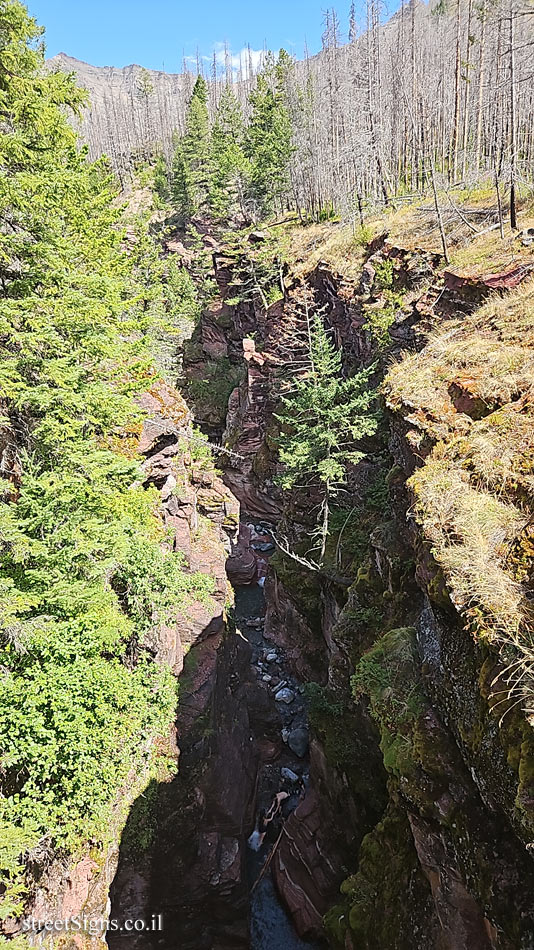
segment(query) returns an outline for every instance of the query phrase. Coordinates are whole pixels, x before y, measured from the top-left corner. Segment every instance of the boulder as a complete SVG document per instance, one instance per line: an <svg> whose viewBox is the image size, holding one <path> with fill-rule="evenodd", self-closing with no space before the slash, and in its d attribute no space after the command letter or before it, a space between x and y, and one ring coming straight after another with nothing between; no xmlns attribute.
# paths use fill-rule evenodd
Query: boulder
<svg viewBox="0 0 534 950"><path fill-rule="evenodd" d="M293 771L287 767L283 767L280 774L282 778L294 783L297 783L299 780L299 776Z"/></svg>
<svg viewBox="0 0 534 950"><path fill-rule="evenodd" d="M295 698L295 693L287 687L284 687L275 694L275 698L276 702L282 702L286 704L289 704L293 702Z"/></svg>
<svg viewBox="0 0 534 950"><path fill-rule="evenodd" d="M288 739L288 744L290 748L295 754L301 758L305 756L308 750L309 742L309 738L307 729L303 727L298 727L290 732Z"/></svg>

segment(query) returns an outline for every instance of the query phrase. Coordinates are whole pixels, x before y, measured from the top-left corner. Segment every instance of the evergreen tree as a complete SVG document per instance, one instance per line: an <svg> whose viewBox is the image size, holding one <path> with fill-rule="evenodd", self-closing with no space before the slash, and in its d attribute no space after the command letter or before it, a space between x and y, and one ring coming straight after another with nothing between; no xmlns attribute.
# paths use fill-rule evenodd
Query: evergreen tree
<svg viewBox="0 0 534 950"><path fill-rule="evenodd" d="M355 464L365 455L356 445L362 437L371 435L376 431L377 420L370 407L375 394L369 387L369 379L372 369L362 371L345 380L342 374L342 354L329 338L320 317L308 318L309 344L309 367L307 373L296 381L290 395L282 397L282 410L277 416L282 426L279 442L279 458L285 468L278 481L285 490L309 488L317 490L320 500L320 516L317 542L318 564L322 564L328 533L330 502L344 484L347 463Z"/></svg>
<svg viewBox="0 0 534 950"><path fill-rule="evenodd" d="M186 221L205 210L208 201L211 177L212 157L210 124L207 103L207 85L203 77L199 75L195 83L187 112L185 134L177 145L173 163L173 173L172 194L178 214Z"/></svg>
<svg viewBox="0 0 534 950"><path fill-rule="evenodd" d="M147 765L147 740L167 733L176 709L175 685L171 672L153 661L144 645L156 615L162 622L175 616L195 590L204 598L212 588L210 579L185 573L179 556L165 547L162 527L155 513L157 492L144 488L135 449L143 418L133 397L155 383L148 336L161 307L162 284L147 265L148 228L141 226L142 238L127 255L116 192L105 162L88 163L65 114L85 100L70 76L45 70L39 29L18 0L4 0L0 25L0 95L2 114L0 197L4 225L0 230L0 384L2 471L0 486L0 744L2 765L0 779L0 919L20 913L24 896L22 855L42 839L66 853L105 839L116 802L131 778L133 764L142 775ZM183 275L169 272L164 295L170 309L190 311Z"/></svg>
<svg viewBox="0 0 534 950"><path fill-rule="evenodd" d="M227 84L222 93L212 134L212 177L210 191L210 207L215 218L219 220L227 220L238 211L246 219L247 195L250 173L250 164L244 152L245 127L241 107L231 87Z"/></svg>
<svg viewBox="0 0 534 950"><path fill-rule="evenodd" d="M171 198L177 213L183 222L188 222L195 212L193 182L184 155L183 141L179 141L176 145L173 157L172 168L171 191Z"/></svg>
<svg viewBox="0 0 534 950"><path fill-rule="evenodd" d="M292 126L286 102L285 85L290 59L285 51L281 50L277 64L271 55L262 72L257 78L256 86L250 96L252 114L246 137L246 151L251 163L251 193L259 214L264 214L283 201L289 189L289 164L292 152Z"/></svg>
<svg viewBox="0 0 534 950"><path fill-rule="evenodd" d="M165 157L162 153L159 153L156 159L153 174L153 185L156 195L164 202L168 201L171 193L169 183L169 178L167 164Z"/></svg>

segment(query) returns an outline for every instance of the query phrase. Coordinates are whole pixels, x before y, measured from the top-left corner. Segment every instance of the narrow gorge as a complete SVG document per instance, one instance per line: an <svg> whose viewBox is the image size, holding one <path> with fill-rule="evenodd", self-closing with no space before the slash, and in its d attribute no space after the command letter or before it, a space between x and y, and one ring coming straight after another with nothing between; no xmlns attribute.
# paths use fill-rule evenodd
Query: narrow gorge
<svg viewBox="0 0 534 950"><path fill-rule="evenodd" d="M229 47L214 48L209 80L204 53L197 51L195 72L90 66L62 53L46 61L41 29L20 0L0 2L0 950L534 950L534 385L533 14L528 0L429 5L413 0L386 16L376 0L351 5L345 44L336 11L328 10L315 53L302 58L243 47L238 64Z"/></svg>
<svg viewBox="0 0 534 950"><path fill-rule="evenodd" d="M531 353L523 332L532 314L531 255L519 249L518 267L486 276L446 268L438 252L392 242L386 231L333 265L319 255L329 251L335 225L303 230L289 219L285 227L300 248L271 270L281 292L266 310L260 298L235 300L237 286L258 256L272 253L270 232L250 231L235 250L206 237L219 293L186 346L184 374L198 420L208 434L228 492L206 472L195 504L229 539L226 569L237 596L225 633L205 627L192 641L180 676L179 774L151 798L156 830L151 851L141 862L125 849L112 888L112 916L142 917L156 905L165 917L166 933L154 945L199 948L298 947L298 934L313 946L370 947L523 948L533 946L533 870L530 847L532 729L518 702L515 665L508 645L470 633L493 601L482 599L472 532L487 532L484 544L494 545L495 524L486 525L484 507L507 506L528 486ZM277 483L277 409L304 347L302 329L312 310L320 315L344 355L345 372L370 364L383 407L378 432L368 440L366 457L352 468L339 514L333 519L324 568L312 570L305 555L317 505L310 492L284 494ZM454 545L464 545L469 587L466 595L422 516L424 498L438 525L443 504L457 532ZM386 348L372 321L394 292L400 300ZM282 792L281 805L258 852L262 818ZM462 525L464 491L482 523ZM529 523L512 556L527 565ZM183 516L191 499L175 488L172 498ZM522 434L517 462L509 440L519 426ZM503 376L499 367L510 358L513 347L513 376ZM231 514L233 497L242 506L239 529ZM490 549L483 552L486 572L495 571ZM161 441L149 450L158 472ZM425 496L425 479L431 479L436 501ZM506 484L507 502L497 500L499 484ZM132 946L131 938L115 939L110 946ZM514 489L501 470L514 471ZM427 338L436 316L442 327ZM294 922L290 928L278 900Z"/></svg>

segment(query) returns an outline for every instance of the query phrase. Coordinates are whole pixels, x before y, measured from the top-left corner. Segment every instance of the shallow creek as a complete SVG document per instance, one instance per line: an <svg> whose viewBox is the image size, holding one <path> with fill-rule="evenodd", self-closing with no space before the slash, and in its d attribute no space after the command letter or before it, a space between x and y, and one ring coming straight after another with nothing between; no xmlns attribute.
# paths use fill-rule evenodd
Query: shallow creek
<svg viewBox="0 0 534 950"><path fill-rule="evenodd" d="M273 761L266 761L260 765L257 788L256 830L251 837L247 851L247 862L251 896L251 950L293 950L318 948L319 944L300 939L278 896L271 872L269 861L282 830L284 820L298 804L309 779L307 729L307 716L302 684L288 670L283 650L264 637L263 626L266 605L263 590L258 584L235 588L235 611L237 627L252 646L252 664L258 681L273 698L281 720L282 743L280 755ZM280 793L285 794L278 812L275 802ZM271 821L265 822L273 811L277 812ZM264 829L265 835L262 842L260 836Z"/></svg>

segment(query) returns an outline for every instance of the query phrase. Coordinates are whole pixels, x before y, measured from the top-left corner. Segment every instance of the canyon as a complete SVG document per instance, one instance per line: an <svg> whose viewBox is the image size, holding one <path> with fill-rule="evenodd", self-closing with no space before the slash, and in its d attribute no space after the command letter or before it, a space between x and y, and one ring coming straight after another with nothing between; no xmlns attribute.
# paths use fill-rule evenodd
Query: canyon
<svg viewBox="0 0 534 950"><path fill-rule="evenodd" d="M76 911L118 919L164 917L163 933L107 936L111 950L145 946L207 950L283 947L405 948L524 950L534 945L534 867L532 863L533 743L526 691L518 702L510 670L515 664L508 643L476 633L491 621L475 585L464 598L419 510L417 478L444 459L440 492L454 492L447 502L452 524L463 491L487 493L504 475L487 470L480 486L453 478L458 454L476 470L481 439L487 459L507 457L507 503L532 491L528 448L532 442L532 256L525 245L513 267L490 275L446 268L437 250L400 243L383 230L371 242L331 262L326 254L337 225L295 227L300 244L278 276L280 295L267 309L258 298L235 301L235 268L267 241L266 232L251 231L238 254L206 234L218 295L204 312L184 355L185 399L170 385L158 383L139 400L147 417L137 441L146 484L157 487L170 543L192 569L216 579L210 603L194 602L176 622L154 629L151 649L158 662L169 663L179 683L178 719L169 742L179 770L171 779L152 777L133 802L122 831L99 864L86 856L73 865L43 854L31 910L34 916L62 918ZM383 407L379 432L368 441L366 456L350 470L341 519L334 523L324 570L311 570L297 554L313 527L314 497L282 492L277 481L276 414L284 368L293 365L300 353L302 323L307 306L319 313L343 354L346 372L371 364ZM402 299L383 349L368 318L386 302L382 274ZM212 378L213 364L239 367L241 380L221 402L214 386L198 391L193 382ZM508 541L530 578L531 527L528 520L523 533ZM193 415L209 435L214 452L199 454L191 437ZM185 235L167 237L167 253L188 255ZM261 823L279 792L285 793L269 828ZM268 832L257 852L250 846L263 827ZM101 946L101 936L85 936L83 946Z"/></svg>
<svg viewBox="0 0 534 950"><path fill-rule="evenodd" d="M191 645L182 670L177 740L180 750L179 775L151 798L157 824L153 845L141 860L124 848L112 889L112 915L142 916L157 905L169 928L156 945L202 948L293 946L277 929L250 945L250 849L246 846L260 812L281 789L291 796L261 852L276 891L301 938L342 948L370 947L473 948L525 948L533 946L534 878L530 845L532 814L532 726L509 681L509 646L476 635L467 618L477 590L464 603L413 513L414 497L406 482L455 439L502 438L502 413L522 432L521 459L532 436L530 421L531 350L527 339L512 383L495 374L490 405L482 390L487 381L486 348L466 333L496 283L496 275L465 278L451 270L444 274L437 252L397 245L384 232L364 251L358 279L348 279L326 261L293 261L283 278L283 296L266 310L255 301L225 302L232 293L232 256L210 243L220 298L203 316L186 360L186 375L202 379L207 362L226 358L245 365L244 378L230 395L229 408L210 406L209 392L197 407L199 419L209 418L209 436L232 448L218 456L227 490L204 474L194 504L227 533L230 515L228 574L237 591L235 618L213 630L212 621L187 637ZM282 367L298 355L298 325L306 298L322 314L351 368L378 360L377 378L385 371L383 431L351 474L346 508L363 529L364 538L351 536L350 526L336 530L334 558L325 571L311 571L280 549L273 559L261 553L273 534L294 546L311 531L310 500L293 496L290 505L277 486L273 428ZM379 272L385 261L404 306L393 324L387 357L380 353L365 316L381 299ZM444 395L429 405L428 374L436 344L427 331L438 315L446 341L458 334L459 366L440 352L439 384ZM519 323L531 305L530 257L521 259L523 290L507 290L510 268L500 274L503 306L517 306ZM485 320L482 338L498 350L517 345L514 318ZM389 371L391 356L405 353L423 369L426 389L407 379L410 366L402 362ZM305 737L310 727L309 751L300 760L287 744L295 724ZM202 564L223 582L221 560ZM516 544L528 560L529 526ZM528 461L524 477L516 467L518 493L528 484ZM229 498L238 498L243 518L237 534L236 509ZM148 463L152 473L161 465L157 450ZM263 233L252 233L249 247L261 246ZM183 517L189 502L174 490ZM274 693L290 686L289 705ZM470 345L474 353L468 372L464 367Z"/></svg>
<svg viewBox="0 0 534 950"><path fill-rule="evenodd" d="M458 6L455 15L414 1L383 23L376 3L367 4L367 31L359 33L351 10L350 43L340 44L337 14L327 11L322 53L301 63L266 54L257 75L170 76L133 67L100 70L62 56L45 65L41 30L18 0L7 0L1 22L3 192L0 465L2 469L0 667L2 749L0 815L0 946L20 950L305 950L534 950L534 653L532 637L534 565L534 225L531 180L529 12L499 5L481 13ZM92 88L90 107L71 70ZM53 921L86 921L59 934Z"/></svg>

